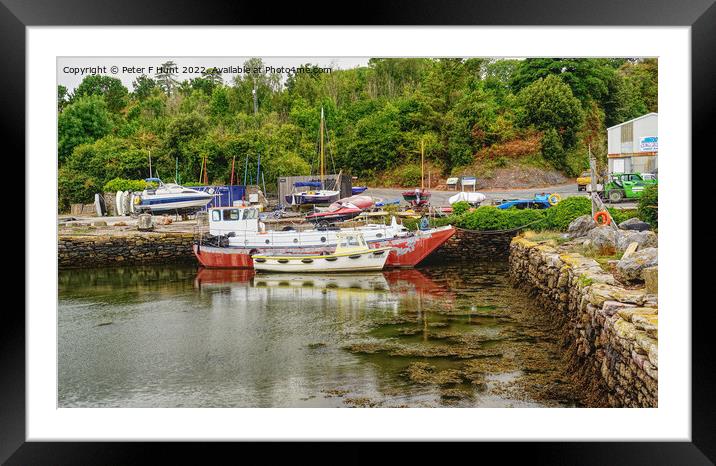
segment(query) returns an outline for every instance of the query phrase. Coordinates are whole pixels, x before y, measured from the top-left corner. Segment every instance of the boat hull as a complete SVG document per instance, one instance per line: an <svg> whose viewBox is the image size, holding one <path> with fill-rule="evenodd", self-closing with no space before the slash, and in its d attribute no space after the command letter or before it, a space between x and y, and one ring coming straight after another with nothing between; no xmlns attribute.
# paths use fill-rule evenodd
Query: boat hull
<svg viewBox="0 0 716 466"><path fill-rule="evenodd" d="M361 252L334 255L302 255L280 256L265 256L257 255L253 256L253 268L258 271L278 272L313 273L353 272L382 270L386 262L389 252L387 248L365 250Z"/></svg>
<svg viewBox="0 0 716 466"><path fill-rule="evenodd" d="M391 247L384 267L414 267L424 260L434 251L455 234L455 227L442 227L425 232L416 232L414 236L401 237L369 242L370 248L378 248ZM319 254L325 250L319 246L292 247L282 248L250 248L237 246L219 247L194 244L194 253L201 265L211 268L253 268L252 254L274 253L303 254Z"/></svg>

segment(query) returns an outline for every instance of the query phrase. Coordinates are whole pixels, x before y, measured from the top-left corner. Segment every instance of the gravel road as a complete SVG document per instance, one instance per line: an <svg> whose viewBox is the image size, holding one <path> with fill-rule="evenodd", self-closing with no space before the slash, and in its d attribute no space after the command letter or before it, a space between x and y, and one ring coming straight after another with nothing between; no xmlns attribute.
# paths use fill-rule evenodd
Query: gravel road
<svg viewBox="0 0 716 466"><path fill-rule="evenodd" d="M480 190L487 198L487 203L491 200L514 199L526 199L533 198L535 194L548 193L546 194L557 193L563 198L574 196L588 196L584 191L578 191L575 183L535 188L506 190ZM402 192L405 189L381 188L370 188L364 192L364 194L387 200L402 199ZM456 191L443 191L431 190L431 204L437 206L449 206L448 198L456 194ZM629 202L623 202L618 204L614 204L614 207L623 208L635 208L637 203Z"/></svg>

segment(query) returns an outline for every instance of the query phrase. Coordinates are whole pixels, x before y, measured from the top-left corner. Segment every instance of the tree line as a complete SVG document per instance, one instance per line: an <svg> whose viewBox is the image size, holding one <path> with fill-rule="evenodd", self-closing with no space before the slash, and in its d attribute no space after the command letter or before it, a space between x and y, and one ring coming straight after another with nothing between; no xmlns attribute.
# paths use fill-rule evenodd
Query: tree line
<svg viewBox="0 0 716 466"><path fill-rule="evenodd" d="M380 183L381 177L404 174L404 183L414 182L416 170L419 177L420 141L424 143L426 160L444 176L459 174L475 166L523 160L536 161L570 175L587 167L587 147L603 159L606 155L606 128L657 109L658 64L656 59L611 59L601 58L459 59L397 58L369 60L367 66L329 72L290 74L286 77L266 71L261 60L255 57L243 65L250 71L228 80L213 68L196 78L179 82L171 61L162 65L160 74L137 77L129 91L117 77L89 75L71 92L58 85L58 144L60 209L66 209L70 203L87 202L110 181L145 179L149 175L148 162L150 155L155 175L185 184L198 184L204 164L211 183L229 183L233 164L236 182L243 183L244 170L254 178L259 155L268 186L281 176L314 174L317 170L317 149L321 108L325 108L327 166Z"/></svg>

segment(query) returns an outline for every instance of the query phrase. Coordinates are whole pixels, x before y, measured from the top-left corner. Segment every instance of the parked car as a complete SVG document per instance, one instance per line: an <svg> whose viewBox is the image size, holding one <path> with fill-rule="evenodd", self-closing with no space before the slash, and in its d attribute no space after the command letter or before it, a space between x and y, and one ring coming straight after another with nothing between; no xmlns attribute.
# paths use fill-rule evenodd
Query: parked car
<svg viewBox="0 0 716 466"><path fill-rule="evenodd" d="M576 179L578 191L585 191L587 187L591 182L591 175L589 171L585 171Z"/></svg>
<svg viewBox="0 0 716 466"><path fill-rule="evenodd" d="M522 209L546 209L555 205L559 202L560 198L558 194L547 194L543 193L541 194L536 194L533 199L516 199L499 201L497 208L502 210L511 208Z"/></svg>

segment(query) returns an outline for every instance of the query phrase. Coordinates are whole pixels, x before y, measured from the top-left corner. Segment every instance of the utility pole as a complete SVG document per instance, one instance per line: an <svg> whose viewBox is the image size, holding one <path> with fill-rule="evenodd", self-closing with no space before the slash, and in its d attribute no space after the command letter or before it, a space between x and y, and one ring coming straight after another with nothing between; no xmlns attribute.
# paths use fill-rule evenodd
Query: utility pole
<svg viewBox="0 0 716 466"><path fill-rule="evenodd" d="M151 150L148 151L149 157L149 176L151 179L152 175L152 171L151 154Z"/></svg>

